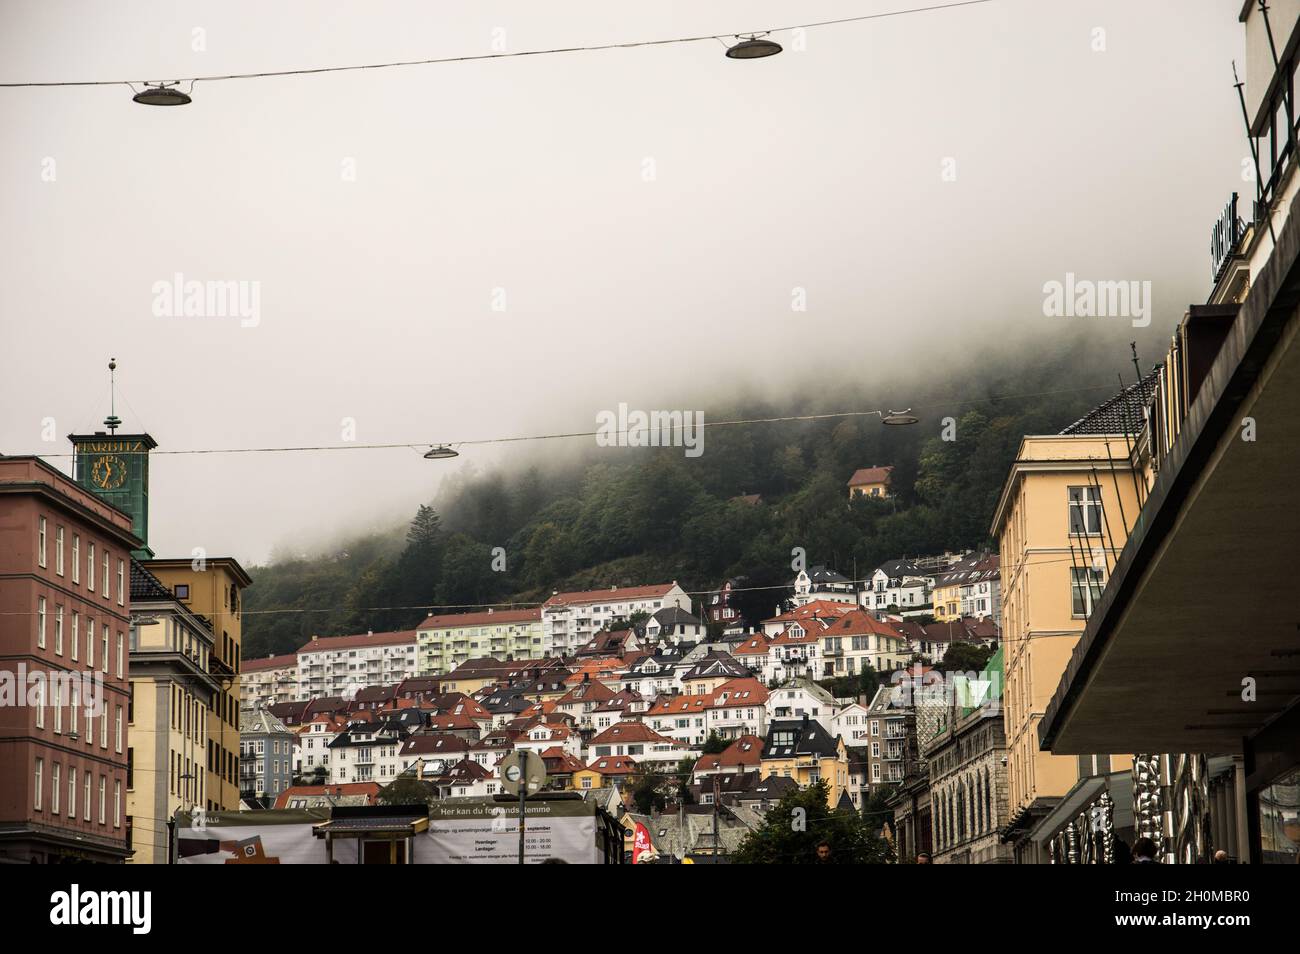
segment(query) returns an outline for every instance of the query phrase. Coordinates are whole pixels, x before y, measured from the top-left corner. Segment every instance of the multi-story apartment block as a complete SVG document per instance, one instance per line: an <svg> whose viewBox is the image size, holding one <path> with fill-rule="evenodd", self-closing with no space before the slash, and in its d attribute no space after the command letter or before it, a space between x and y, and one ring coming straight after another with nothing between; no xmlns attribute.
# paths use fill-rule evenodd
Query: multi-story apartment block
<svg viewBox="0 0 1300 954"><path fill-rule="evenodd" d="M264 808L271 807L280 794L292 785L295 733L265 709L245 709L241 711L240 736L240 780L241 798L246 804Z"/></svg>
<svg viewBox="0 0 1300 954"><path fill-rule="evenodd" d="M315 637L298 650L297 692L299 701L327 696L352 696L365 686L392 685L416 674L416 630L407 630L334 637Z"/></svg>
<svg viewBox="0 0 1300 954"><path fill-rule="evenodd" d="M1081 779L1098 778L1122 786L1132 758L1107 754L1056 756L1040 750L1037 726L1119 554L1124 528L1138 512L1138 488L1128 454L1154 380L1150 377L1104 404L1057 435L1024 437L1004 486L992 525L992 535L1000 540L1005 681L1003 700L1008 764L1009 838L1014 844L1017 863L1045 862L1050 829L1057 825L1053 810ZM1132 803L1131 794L1117 790L1112 797L1116 804Z"/></svg>
<svg viewBox="0 0 1300 954"><path fill-rule="evenodd" d="M142 564L190 611L210 621L214 639L213 648L209 658L209 669L220 685L211 708L212 717L208 719L208 746L206 800L209 810L237 811L240 801L238 777L239 703L240 660L242 640L242 593L253 581L234 558L208 556L202 560L182 559L151 559Z"/></svg>
<svg viewBox="0 0 1300 954"><path fill-rule="evenodd" d="M635 612L651 615L671 605L688 612L691 608L690 598L675 581L669 584L627 587L612 587L607 590L555 593L542 606L542 656L568 655L590 641L596 633L617 619L629 619Z"/></svg>
<svg viewBox="0 0 1300 954"><path fill-rule="evenodd" d="M298 667L296 654L283 654L242 661L240 683L240 701L243 708L268 707L279 703L295 701L298 697Z"/></svg>
<svg viewBox="0 0 1300 954"><path fill-rule="evenodd" d="M131 850L131 830L125 804L128 770L126 734L129 706L127 635L131 610L128 570L131 551L142 543L132 531L132 518L36 457L0 457L0 671L24 704L0 705L0 861L19 863L122 862Z"/></svg>
<svg viewBox="0 0 1300 954"><path fill-rule="evenodd" d="M1162 862L1205 863L1220 849L1242 862L1296 865L1300 849L1300 673L1295 664L1294 555L1300 499L1295 473L1297 437L1296 385L1300 354L1295 289L1300 277L1300 173L1295 87L1300 65L1300 0L1236 4L1244 32L1245 66L1240 102L1250 142L1252 195L1229 194L1212 228L1210 271L1214 287L1206 302L1188 307L1143 406L1131 455L1141 475L1142 509L1127 513L1131 533L1058 684L1049 689L1038 744L1064 755L1094 751L1104 744L1137 753L1133 776L1136 834L1155 840ZM1057 861L1087 861L1107 853L1057 836L1050 846Z"/></svg>
<svg viewBox="0 0 1300 954"><path fill-rule="evenodd" d="M416 627L417 655L417 674L423 676L445 675L471 659L489 657L506 662L543 657L542 613L540 609L489 609L483 612L429 616Z"/></svg>
<svg viewBox="0 0 1300 954"><path fill-rule="evenodd" d="M131 703L128 720L127 812L132 820L133 863L168 864L168 824L178 811L189 812L208 803L207 751L212 708L222 689L222 681L212 670L214 637L209 620L194 613L140 563L131 560L131 599L133 624L129 634Z"/></svg>
<svg viewBox="0 0 1300 954"><path fill-rule="evenodd" d="M880 687L866 708L865 720L867 731L865 738L854 738L850 744L865 746L868 754L868 783L873 786L884 785L897 785L903 782L916 763L916 722L914 708L908 704L911 700L894 685Z"/></svg>

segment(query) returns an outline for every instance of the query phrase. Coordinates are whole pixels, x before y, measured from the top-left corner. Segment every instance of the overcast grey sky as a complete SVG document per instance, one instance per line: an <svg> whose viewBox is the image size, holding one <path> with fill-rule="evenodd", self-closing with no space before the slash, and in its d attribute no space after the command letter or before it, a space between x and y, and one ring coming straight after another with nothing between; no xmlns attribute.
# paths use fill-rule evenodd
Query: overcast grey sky
<svg viewBox="0 0 1300 954"><path fill-rule="evenodd" d="M934 370L980 342L1043 332L1043 284L1070 271L1087 278L1153 281L1156 327L1166 332L1208 289L1209 228L1231 191L1251 192L1239 173L1247 151L1229 68L1242 49L1237 0L998 0L980 6L809 30L805 48L760 61L729 61L718 42L331 75L197 84L192 105L171 109L137 107L124 87L1 90L0 452L67 453L66 433L96 428L108 411L107 358L119 360L119 412L128 431L148 429L162 449L340 443L342 419L355 418L357 442L438 441L592 428L602 407L697 408L732 386L777 389L830 364ZM921 5L911 0L624 2L106 3L9 0L0 5L0 77L3 81L172 77L487 53L495 38L518 50L740 31ZM152 467L152 545L163 556L197 547L256 563L278 543L406 515L434 493L439 475L514 451L470 449L456 462L428 462L406 450L299 455L157 456ZM179 272L188 279L260 282L260 320L155 317L153 285ZM791 311L793 288L807 289L807 312ZM57 443L41 442L46 417L57 420Z"/></svg>

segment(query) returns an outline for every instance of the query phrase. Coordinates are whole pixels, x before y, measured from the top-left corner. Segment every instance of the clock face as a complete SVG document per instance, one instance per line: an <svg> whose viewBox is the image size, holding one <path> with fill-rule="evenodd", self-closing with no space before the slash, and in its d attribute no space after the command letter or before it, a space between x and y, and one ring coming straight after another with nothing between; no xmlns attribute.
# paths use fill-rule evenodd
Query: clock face
<svg viewBox="0 0 1300 954"><path fill-rule="evenodd" d="M92 466L91 478L94 485L105 490L120 488L127 478L127 467L124 461L115 455L109 454L97 458Z"/></svg>

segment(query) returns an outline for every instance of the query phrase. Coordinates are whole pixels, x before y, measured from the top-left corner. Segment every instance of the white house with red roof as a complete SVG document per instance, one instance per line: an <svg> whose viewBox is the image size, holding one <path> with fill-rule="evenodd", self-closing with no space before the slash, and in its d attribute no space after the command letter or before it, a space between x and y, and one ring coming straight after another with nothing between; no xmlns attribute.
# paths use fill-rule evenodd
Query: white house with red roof
<svg viewBox="0 0 1300 954"><path fill-rule="evenodd" d="M712 693L706 712L706 732L716 732L722 739L735 739L750 735L765 736L768 724L766 706L770 691L756 678L737 678L723 684Z"/></svg>
<svg viewBox="0 0 1300 954"><path fill-rule="evenodd" d="M821 634L820 671L814 673L818 679L827 679L857 674L869 667L878 672L885 673L904 668L910 657L909 639L894 627L877 619L873 614L862 609L855 609L827 625Z"/></svg>
<svg viewBox="0 0 1300 954"><path fill-rule="evenodd" d="M514 744L516 750L529 750L539 753L557 746L577 757L581 757L583 749L581 738L578 734L563 723L550 723L539 720L525 730L524 734L515 739Z"/></svg>
<svg viewBox="0 0 1300 954"><path fill-rule="evenodd" d="M587 747L588 760L612 756L626 756L640 763L675 763L683 758L699 756L698 749L675 739L659 734L642 722L620 722L592 738Z"/></svg>
<svg viewBox="0 0 1300 954"><path fill-rule="evenodd" d="M570 654L589 642L598 632L616 619L629 619L636 611L652 615L670 605L689 612L692 604L689 597L675 581L669 584L663 584L560 593L556 592L542 605L542 648L545 655L550 656Z"/></svg>
<svg viewBox="0 0 1300 954"><path fill-rule="evenodd" d="M827 600L815 600L788 611L761 621L762 631L768 637L776 636L793 624L806 625L810 620L828 623L849 612L854 608L854 604Z"/></svg>
<svg viewBox="0 0 1300 954"><path fill-rule="evenodd" d="M311 699L326 696L344 696L351 699L359 690L369 686L394 685L416 675L416 630L406 630L333 637L313 636L311 641L298 649L298 699Z"/></svg>
<svg viewBox="0 0 1300 954"><path fill-rule="evenodd" d="M575 724L583 728L594 727L593 716L594 710L615 697L618 693L600 681L593 681L589 677L572 688L554 703L554 710L573 719Z"/></svg>
<svg viewBox="0 0 1300 954"><path fill-rule="evenodd" d="M340 715L332 713L318 713L295 727L296 736L293 749L294 774L311 776L322 770L327 778L329 770L330 743L346 728L346 719Z"/></svg>

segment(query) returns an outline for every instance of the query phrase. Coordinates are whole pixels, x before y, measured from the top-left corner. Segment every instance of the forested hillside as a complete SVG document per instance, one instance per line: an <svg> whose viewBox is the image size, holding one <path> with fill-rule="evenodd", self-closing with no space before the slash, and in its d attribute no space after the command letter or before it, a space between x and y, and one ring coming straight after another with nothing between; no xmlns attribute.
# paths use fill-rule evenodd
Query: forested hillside
<svg viewBox="0 0 1300 954"><path fill-rule="evenodd" d="M886 427L872 417L707 428L703 455L687 459L680 448L598 448L580 441L550 445L545 463L503 467L464 481L414 513L409 527L362 534L330 553L254 567L245 605L245 657L292 651L312 636L412 627L432 608L543 600L554 590L677 580L688 591L709 590L730 576L747 576L751 586L789 584L792 547L803 547L809 564L826 563L846 575L863 575L887 558L986 545L995 501L1022 435L1055 432L1112 394L1102 373L1084 373L1066 355L1034 369L983 367L977 379L930 374L907 387L921 421L910 427ZM865 386L830 395L793 396L776 405L731 406L711 412L706 421L879 407L888 398ZM858 467L893 464L892 500L847 500L846 481ZM773 591L750 594L765 614L782 594ZM944 418L955 420L955 440L942 439ZM731 500L739 494L762 494L758 506ZM493 556L494 547L504 547L504 570Z"/></svg>

